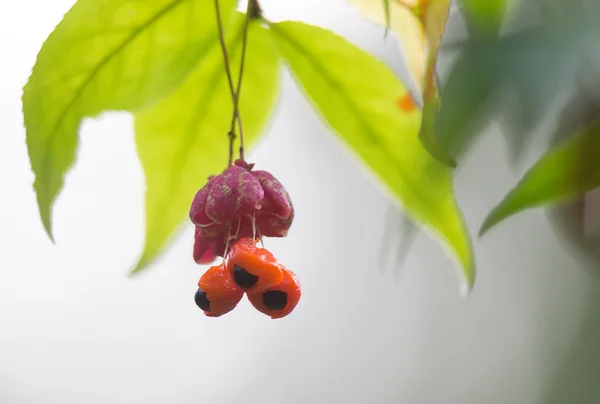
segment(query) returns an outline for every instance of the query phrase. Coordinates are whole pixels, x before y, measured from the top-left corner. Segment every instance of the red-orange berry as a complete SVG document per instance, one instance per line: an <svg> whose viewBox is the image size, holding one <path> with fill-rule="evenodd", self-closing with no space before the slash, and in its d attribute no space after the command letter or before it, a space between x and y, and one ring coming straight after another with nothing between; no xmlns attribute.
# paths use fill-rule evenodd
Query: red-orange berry
<svg viewBox="0 0 600 404"><path fill-rule="evenodd" d="M248 298L252 305L259 311L269 316L273 319L281 318L286 316L294 310L300 299L301 295L301 290L299 280L293 272L283 268L283 281L277 285L257 293L252 294L248 294Z"/></svg>
<svg viewBox="0 0 600 404"><path fill-rule="evenodd" d="M255 241L249 238L243 238L236 243L228 254L225 261L226 268L235 283L247 293L257 293L281 283L283 279L282 267L268 250L258 247Z"/></svg>
<svg viewBox="0 0 600 404"><path fill-rule="evenodd" d="M205 315L212 317L218 317L227 313L234 309L242 298L244 292L233 280L223 264L209 268L198 281L198 289L195 296L195 301L199 308L203 310Z"/></svg>

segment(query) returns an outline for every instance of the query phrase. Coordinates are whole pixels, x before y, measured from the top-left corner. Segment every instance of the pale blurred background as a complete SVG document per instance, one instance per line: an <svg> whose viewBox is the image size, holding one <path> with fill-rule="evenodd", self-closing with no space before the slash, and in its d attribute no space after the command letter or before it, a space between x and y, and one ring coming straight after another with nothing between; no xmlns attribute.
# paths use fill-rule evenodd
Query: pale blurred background
<svg viewBox="0 0 600 404"><path fill-rule="evenodd" d="M298 215L287 240L267 240L266 246L300 276L304 296L293 314L276 322L254 310L245 299L233 313L218 319L205 318L192 300L202 270L192 261L192 225L157 264L142 276L131 280L125 275L138 256L143 240L143 175L135 154L131 116L111 113L84 123L78 160L54 209L56 247L47 239L38 216L22 124L20 95L40 45L74 1L0 0L0 404L199 404L403 403L410 404L590 404L600 402L600 279L554 233L542 210L528 211L508 221L475 244L479 270L476 286L467 300L460 297L456 269L432 239L420 234L401 268L389 257L387 268L380 268L381 250L390 242L399 247L400 213L391 222L386 215L390 204L312 110L286 74L280 104L265 139L250 158L277 176L288 187ZM468 157L457 181L457 189L472 235L491 208L518 179L525 165L514 168L499 130L493 125ZM384 42L382 29L366 22L342 0L262 0L265 12L271 19L298 19L334 30L401 71L399 54L392 38ZM543 151L543 145L533 145L528 165ZM382 239L387 225L392 227L391 238Z"/></svg>

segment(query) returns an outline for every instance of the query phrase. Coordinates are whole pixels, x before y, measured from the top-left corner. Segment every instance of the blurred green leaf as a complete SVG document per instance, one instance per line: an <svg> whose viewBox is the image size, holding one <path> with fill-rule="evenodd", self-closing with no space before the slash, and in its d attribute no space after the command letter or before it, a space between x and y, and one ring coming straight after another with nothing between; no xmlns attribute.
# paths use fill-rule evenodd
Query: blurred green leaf
<svg viewBox="0 0 600 404"><path fill-rule="evenodd" d="M591 125L580 131L577 135L570 137L553 148L536 163L510 192L499 205L494 208L485 220L480 231L481 236L495 225L507 218L526 209L542 206L552 202L571 199L600 186L600 159L598 159L598 150L600 150L600 118Z"/></svg>
<svg viewBox="0 0 600 404"><path fill-rule="evenodd" d="M472 286L475 278L475 268L470 239L465 227L461 213L454 197L451 171L431 157L423 147L418 137L421 115L418 109L404 114L397 105L398 100L406 94L406 88L385 65L372 56L356 47L344 39L324 29L297 22L284 22L270 25L277 45L290 67L299 84L312 101L314 107L352 150L379 178L396 200L404 205L406 213L440 236L450 248L462 267L461 273L467 289Z"/></svg>
<svg viewBox="0 0 600 404"><path fill-rule="evenodd" d="M151 108L137 114L135 124L137 147L146 178L146 240L143 253L133 272L146 268L160 253L175 231L187 217L187 213L195 192L204 185L209 175L217 174L226 168L228 159L228 134L233 106L225 72L221 50L216 41L199 68L192 72L180 88L168 98ZM270 37L259 21L253 19L249 27L243 83L239 104L243 122L245 146L250 147L256 142L269 118L279 90L280 58ZM233 34L228 36L228 47L233 78L238 76L241 55L243 16L230 30Z"/></svg>
<svg viewBox="0 0 600 404"><path fill-rule="evenodd" d="M83 118L95 116L104 111L111 110L135 111L154 102L171 91L179 85L216 37L215 13L212 6L207 7L204 0L157 0L150 2L135 0L79 0L50 35L40 50L30 78L23 91L23 109L28 151L35 178L34 184L41 218L48 235L52 238L51 212L53 203L63 185L64 175L73 163L78 142L77 131ZM222 0L224 16L229 16L237 3L232 0Z"/></svg>
<svg viewBox="0 0 600 404"><path fill-rule="evenodd" d="M391 256L396 267L392 269L394 276L397 279L413 244L420 232L418 225L412 219L402 212L395 206L391 204L386 214L383 234L381 238L381 250L379 254L378 265L382 273L389 267L388 263ZM393 247L396 250L392 251Z"/></svg>
<svg viewBox="0 0 600 404"><path fill-rule="evenodd" d="M503 120L505 135L515 157L521 155L531 133L560 93L569 86L580 58L577 53L582 50L563 37L556 37L549 26L539 26L483 43L469 42L451 69L447 79L441 90L441 105L437 115L435 136L439 149L458 161L492 118Z"/></svg>
<svg viewBox="0 0 600 404"><path fill-rule="evenodd" d="M459 4L463 11L466 20L470 35L477 38L486 37L492 37L496 36L501 28L507 6L507 0L459 0Z"/></svg>
<svg viewBox="0 0 600 404"><path fill-rule="evenodd" d="M456 163L452 156L443 148L438 143L436 134L437 130L437 117L440 107L440 100L436 95L434 98L425 103L422 113L422 120L419 132L419 137L423 145L430 154L441 163L452 168L456 167Z"/></svg>
<svg viewBox="0 0 600 404"><path fill-rule="evenodd" d="M516 34L503 36L494 47L500 55L495 69L502 72L503 85L511 91L514 98L505 100L503 106L503 119L506 125L505 133L514 161L520 160L526 153L532 137L532 131L546 116L559 95L571 92L574 78L577 83L590 73L586 68L591 70L591 82L598 82L596 70L600 69L597 58L600 54L600 26L597 22L600 17L600 2L566 2L562 0L530 0L518 4L517 13L526 15L539 23Z"/></svg>
<svg viewBox="0 0 600 404"><path fill-rule="evenodd" d="M387 36L387 34L390 28L390 20L391 22L390 13L390 4L389 0L383 0L384 11L385 15L385 28L386 28L385 32L385 36Z"/></svg>
<svg viewBox="0 0 600 404"><path fill-rule="evenodd" d="M493 68L493 64L497 62L498 54L488 49L478 49L467 49L464 54L453 66L444 85L441 90L441 102L435 118L435 131L430 132L430 136L435 136L435 140L429 139L427 143L429 152L441 161L456 163L469 146L477 133L484 125L489 116L493 100L500 85L501 78Z"/></svg>

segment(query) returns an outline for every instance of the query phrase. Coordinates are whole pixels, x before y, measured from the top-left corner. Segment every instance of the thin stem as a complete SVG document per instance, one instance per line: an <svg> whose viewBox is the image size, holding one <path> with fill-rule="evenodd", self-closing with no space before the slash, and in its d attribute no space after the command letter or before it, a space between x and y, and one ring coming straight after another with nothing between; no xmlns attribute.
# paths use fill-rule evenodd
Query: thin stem
<svg viewBox="0 0 600 404"><path fill-rule="evenodd" d="M222 50L225 68L229 86L231 95L234 104L233 121L237 119L240 133L240 138L243 139L243 132L241 119L237 105L237 95L234 88L229 60L224 35L222 20L220 10L219 0L214 0L214 6L215 4L217 22L219 31L219 37ZM233 154L233 143L235 139L235 129L232 124L232 129L228 132L229 138L229 166L232 166Z"/></svg>
<svg viewBox="0 0 600 404"><path fill-rule="evenodd" d="M247 0L247 5L243 33L242 51L237 85L236 92L237 96L234 100L234 111L232 115L231 127L230 132L234 130L236 117L237 118L240 132L240 137L239 158L244 161L244 140L240 118L239 107L239 101L244 69L248 35L248 29L253 10L256 0Z"/></svg>
<svg viewBox="0 0 600 404"><path fill-rule="evenodd" d="M225 247L225 249L223 253L223 263L224 261L229 249L229 244L231 239L230 235L231 231L231 222L228 226L227 230L227 234L225 242L226 242Z"/></svg>

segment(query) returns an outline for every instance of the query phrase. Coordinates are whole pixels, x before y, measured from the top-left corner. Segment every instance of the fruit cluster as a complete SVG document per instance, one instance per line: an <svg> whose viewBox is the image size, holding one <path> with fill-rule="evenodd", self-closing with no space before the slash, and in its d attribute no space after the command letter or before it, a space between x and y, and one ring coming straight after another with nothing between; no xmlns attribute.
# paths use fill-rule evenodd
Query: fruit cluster
<svg viewBox="0 0 600 404"><path fill-rule="evenodd" d="M195 297L196 304L210 317L218 317L229 312L234 309L242 298L245 291L251 304L259 311L274 319L286 316L293 311L299 301L301 294L300 284L295 274L281 265L269 251L263 248L259 248L254 240L247 238L243 238L237 242L229 252L221 265L210 267L200 279Z"/></svg>
<svg viewBox="0 0 600 404"><path fill-rule="evenodd" d="M272 318L280 318L289 314L296 306L300 298L300 286L297 276L280 264L270 252L257 246L257 241L265 237L285 237L294 219L294 209L289 195L283 186L276 178L266 171L253 171L254 164L249 164L242 160L237 160L234 165L228 168L219 175L210 177L206 185L197 192L192 203L189 216L195 227L193 258L197 264L210 264L218 257L224 257L220 265L210 267L199 281L195 301L208 317L218 317L234 309L246 292L253 307Z"/></svg>

